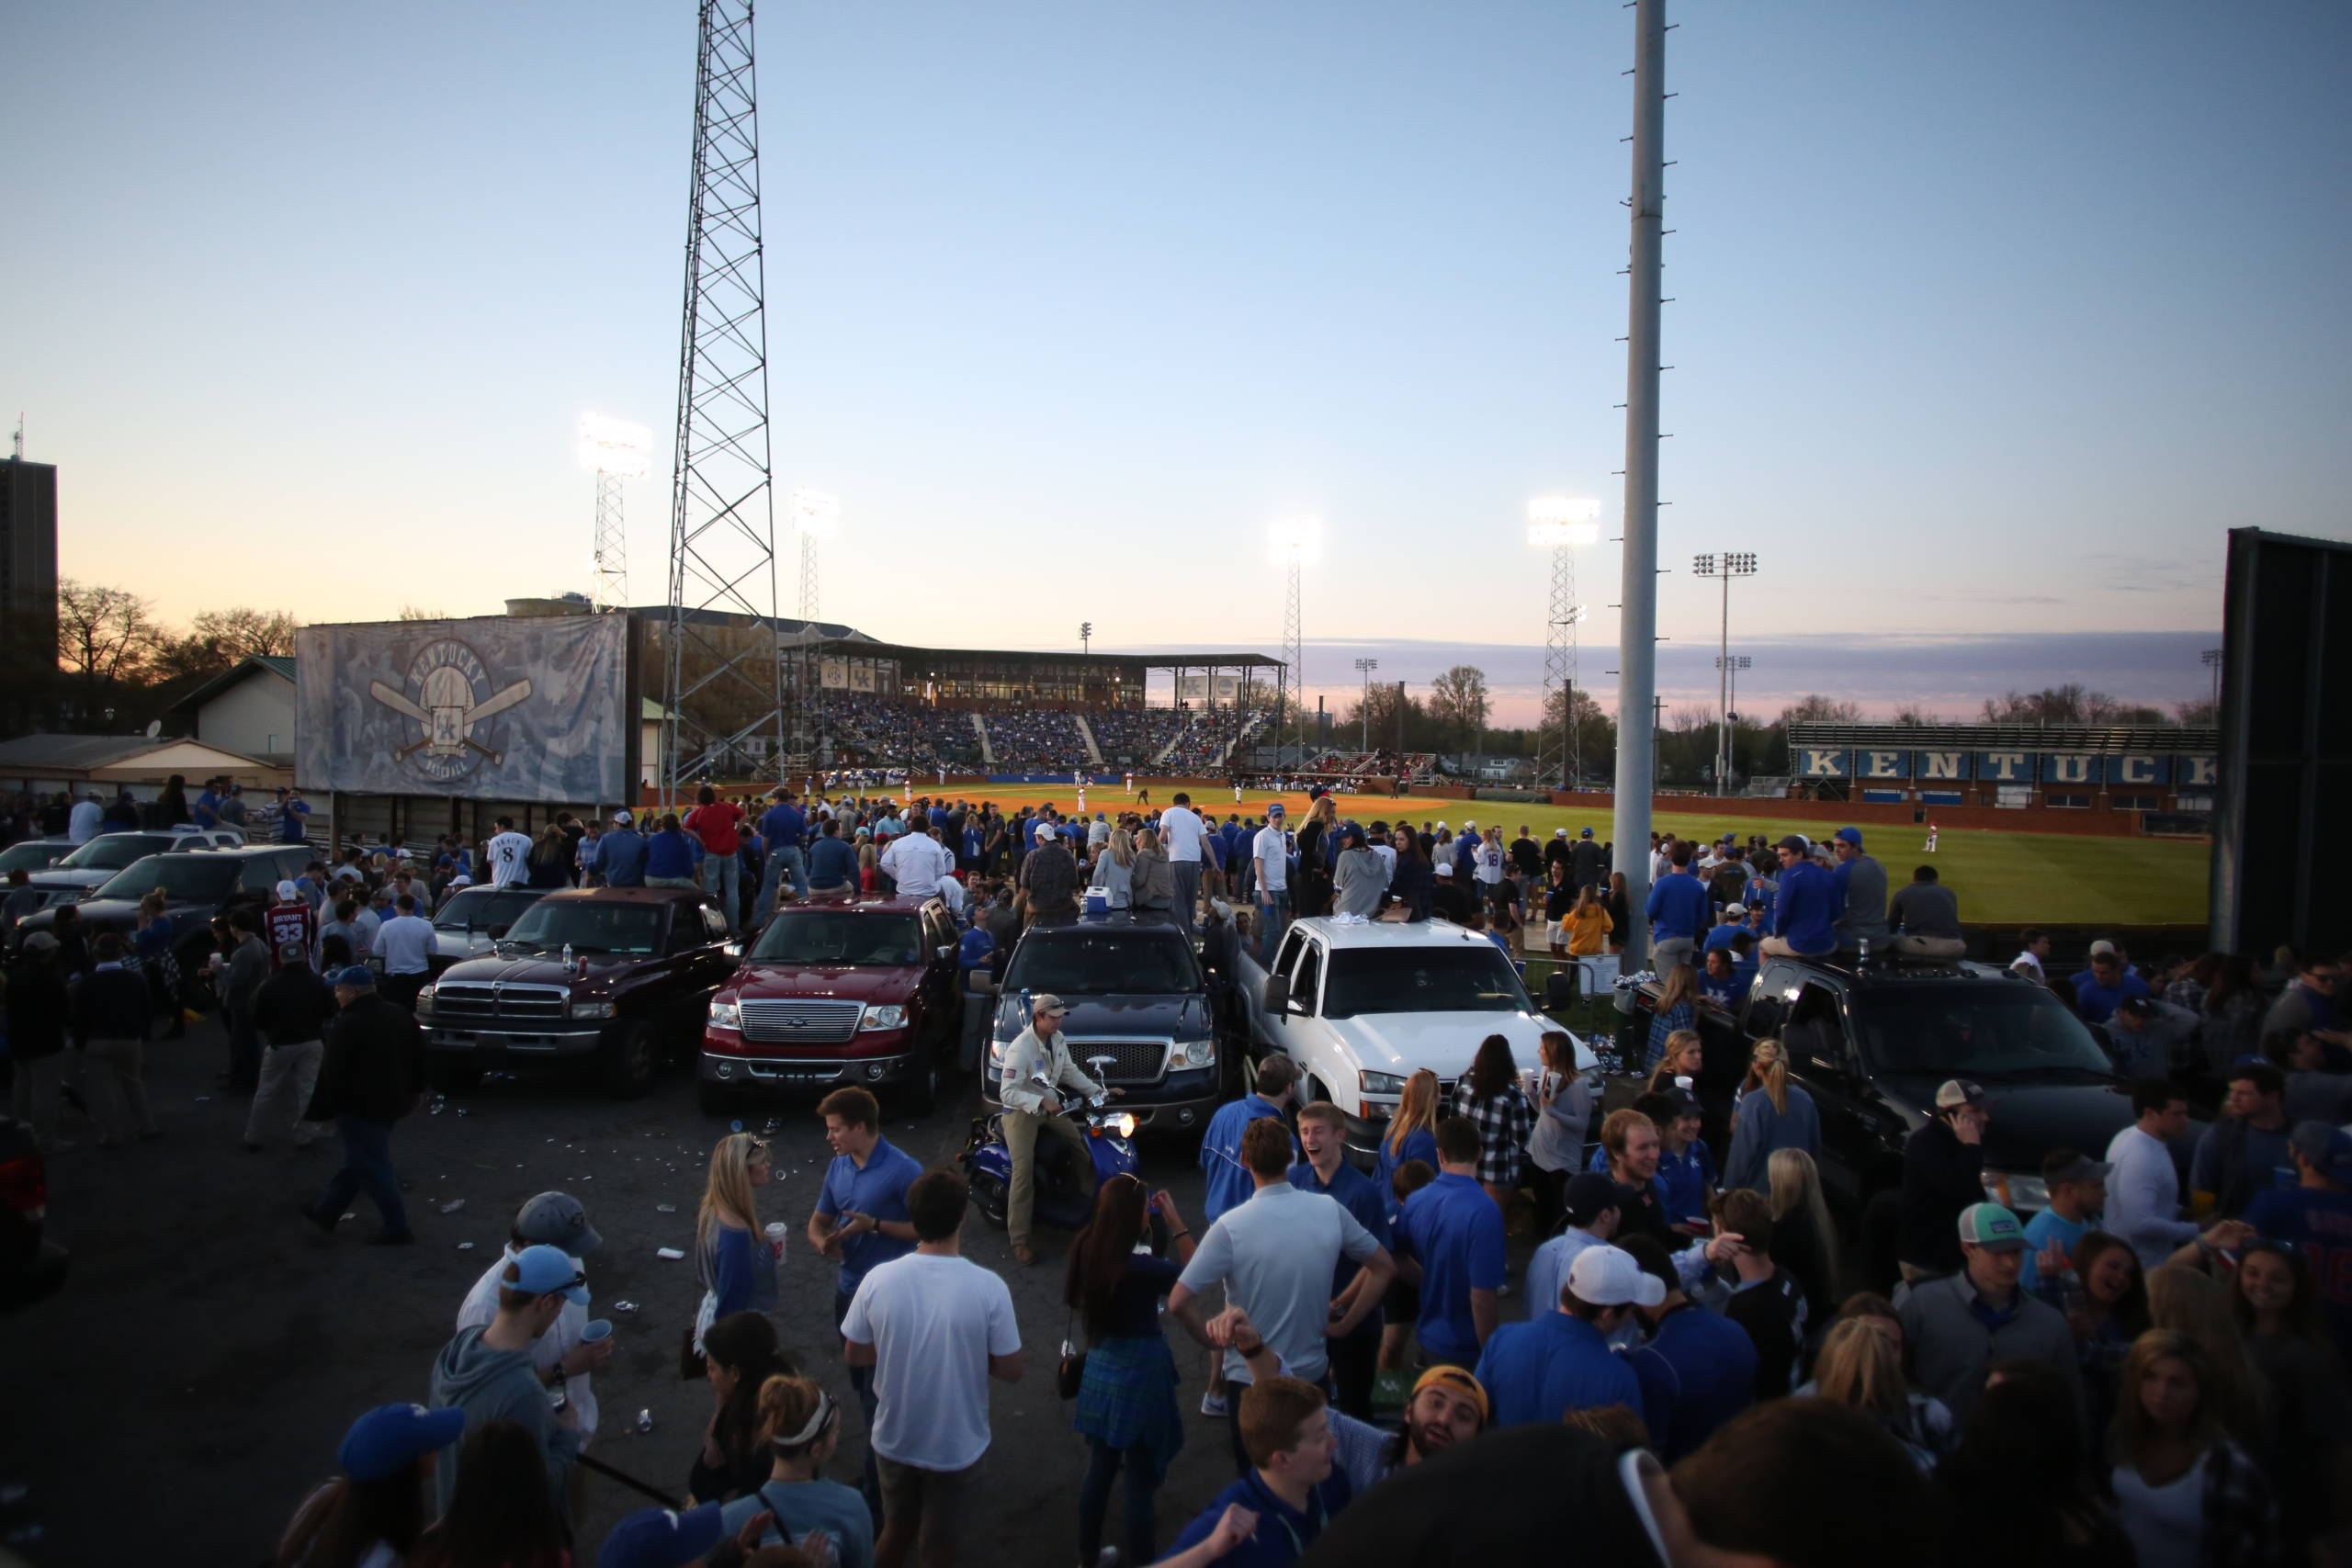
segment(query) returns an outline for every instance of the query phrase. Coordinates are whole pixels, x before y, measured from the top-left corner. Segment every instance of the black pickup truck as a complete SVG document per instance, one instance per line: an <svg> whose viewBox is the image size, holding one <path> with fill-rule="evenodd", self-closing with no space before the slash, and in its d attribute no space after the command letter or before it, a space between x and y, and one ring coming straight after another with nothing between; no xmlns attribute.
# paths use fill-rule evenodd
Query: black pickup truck
<svg viewBox="0 0 2352 1568"><path fill-rule="evenodd" d="M1824 1146L1821 1168L1829 1201L1849 1225L1861 1222L1873 1257L1888 1243L1879 1233L1892 1224L1891 1206L1900 1189L1903 1143L1930 1118L1937 1087L1955 1077L1982 1085L1991 1118L1984 1137L1986 1192L2025 1216L2047 1205L2040 1162L2050 1150L2067 1146L2099 1158L2115 1134L2132 1121L2128 1087L2090 1030L2045 987L1970 964L1766 959L1747 990L1731 1009L1703 1006L1697 1018L1705 1054L1697 1093L1709 1110L1727 1111L1745 1074L1752 1043L1777 1036L1784 1045L1791 1081L1807 1089L1819 1114ZM1637 993L1638 1038L1645 1039L1652 991Z"/></svg>

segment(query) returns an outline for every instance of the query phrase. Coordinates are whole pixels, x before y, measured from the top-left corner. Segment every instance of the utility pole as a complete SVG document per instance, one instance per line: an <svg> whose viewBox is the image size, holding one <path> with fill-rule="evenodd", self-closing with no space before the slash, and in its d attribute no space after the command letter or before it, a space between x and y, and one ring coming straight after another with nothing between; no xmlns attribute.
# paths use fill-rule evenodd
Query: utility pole
<svg viewBox="0 0 2352 1568"><path fill-rule="evenodd" d="M2224 654L2222 649L2209 649L2200 653L2200 660L2212 673L2212 701L2216 726L2219 722L2219 708Z"/></svg>
<svg viewBox="0 0 2352 1568"><path fill-rule="evenodd" d="M1617 849L1613 868L1626 875L1628 908L1645 907L1649 881L1647 854L1656 766L1656 737L1647 725L1625 721L1655 703L1661 324L1665 0L1635 0L1636 26L1630 220L1629 302L1623 571L1620 641L1619 733L1612 831ZM1624 933L1623 968L1633 974L1646 966L1649 936L1645 922L1635 919Z"/></svg>
<svg viewBox="0 0 2352 1568"><path fill-rule="evenodd" d="M1376 659L1360 658L1354 660L1354 667L1363 677L1363 694L1360 723L1360 750L1368 754L1370 750L1368 740L1370 672L1379 666Z"/></svg>

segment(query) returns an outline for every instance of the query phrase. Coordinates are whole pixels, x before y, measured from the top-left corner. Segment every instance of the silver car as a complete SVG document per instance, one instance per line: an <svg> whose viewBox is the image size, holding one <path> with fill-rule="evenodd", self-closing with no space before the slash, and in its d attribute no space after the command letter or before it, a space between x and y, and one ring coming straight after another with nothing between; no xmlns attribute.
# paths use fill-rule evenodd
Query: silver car
<svg viewBox="0 0 2352 1568"><path fill-rule="evenodd" d="M469 958L492 953L497 939L550 889L516 887L468 886L449 894L433 918L435 948L430 963L435 972Z"/></svg>
<svg viewBox="0 0 2352 1568"><path fill-rule="evenodd" d="M233 830L183 828L167 830L127 830L101 833L77 846L48 868L30 874L29 884L39 894L41 907L81 899L135 862L151 854L182 851L201 851L242 847L243 838Z"/></svg>

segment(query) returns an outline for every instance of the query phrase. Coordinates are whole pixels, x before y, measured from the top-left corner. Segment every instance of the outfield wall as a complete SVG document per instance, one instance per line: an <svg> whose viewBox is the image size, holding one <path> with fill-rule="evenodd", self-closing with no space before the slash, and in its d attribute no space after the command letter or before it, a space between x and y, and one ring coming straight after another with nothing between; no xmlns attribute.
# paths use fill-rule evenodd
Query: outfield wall
<svg viewBox="0 0 2352 1568"><path fill-rule="evenodd" d="M1925 818L1942 828L2103 837L2143 837L2143 812L2133 811L1954 807L1921 807L1914 803L1878 803L1668 795L1653 796L1653 812L1838 824L1918 827ZM1554 806L1587 807L1596 811L1613 809L1613 794L1596 792L1552 792ZM1476 798L1468 789L1446 792L1458 798ZM1414 794L1424 796L1441 792L1425 790Z"/></svg>

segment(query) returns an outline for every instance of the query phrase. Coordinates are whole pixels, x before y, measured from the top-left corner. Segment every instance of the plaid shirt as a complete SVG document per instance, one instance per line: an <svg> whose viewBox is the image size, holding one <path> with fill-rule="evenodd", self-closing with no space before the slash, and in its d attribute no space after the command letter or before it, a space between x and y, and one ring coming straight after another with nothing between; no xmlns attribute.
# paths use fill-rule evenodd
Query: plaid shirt
<svg viewBox="0 0 2352 1568"><path fill-rule="evenodd" d="M1516 1083L1508 1084L1500 1094L1484 1098L1475 1097L1464 1081L1445 1091L1440 1114L1467 1117L1478 1127L1482 1145L1477 1175L1482 1183L1509 1187L1517 1185L1522 1152L1534 1125L1534 1110Z"/></svg>
<svg viewBox="0 0 2352 1568"><path fill-rule="evenodd" d="M2206 1474L2200 1559L2204 1568L2264 1568L2278 1560L2278 1515L2270 1488L2246 1451L2226 1438L2218 1443L2210 1457Z"/></svg>

